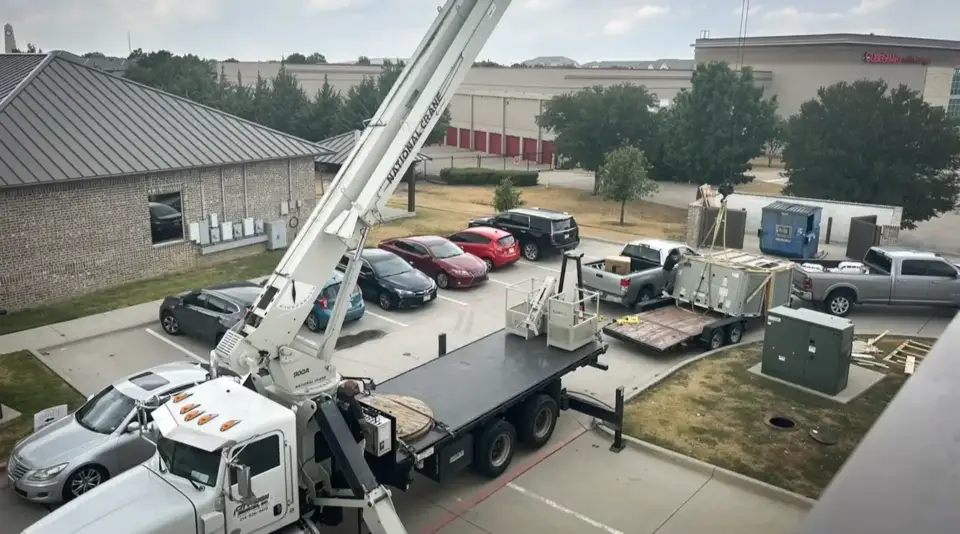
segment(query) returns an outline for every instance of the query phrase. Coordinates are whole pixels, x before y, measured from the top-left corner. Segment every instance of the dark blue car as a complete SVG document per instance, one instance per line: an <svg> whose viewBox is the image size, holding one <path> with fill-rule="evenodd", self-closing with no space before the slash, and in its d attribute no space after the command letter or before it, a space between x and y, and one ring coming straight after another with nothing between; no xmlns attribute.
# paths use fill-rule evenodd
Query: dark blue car
<svg viewBox="0 0 960 534"><path fill-rule="evenodd" d="M314 332L322 331L328 324L332 310L340 292L343 275L339 272L334 272L333 276L325 285L305 322L308 329ZM356 287L350 298L350 304L345 316L344 322L359 320L364 315L365 306L360 289Z"/></svg>

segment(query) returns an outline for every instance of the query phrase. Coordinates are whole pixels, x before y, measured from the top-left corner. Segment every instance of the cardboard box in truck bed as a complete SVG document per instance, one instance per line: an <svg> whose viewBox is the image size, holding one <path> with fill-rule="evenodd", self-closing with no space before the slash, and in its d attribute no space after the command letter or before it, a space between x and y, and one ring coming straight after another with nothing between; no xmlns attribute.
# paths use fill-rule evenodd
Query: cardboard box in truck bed
<svg viewBox="0 0 960 534"><path fill-rule="evenodd" d="M605 258L604 263L605 271L608 272L619 275L626 275L630 273L631 263L630 258L623 256L609 256Z"/></svg>

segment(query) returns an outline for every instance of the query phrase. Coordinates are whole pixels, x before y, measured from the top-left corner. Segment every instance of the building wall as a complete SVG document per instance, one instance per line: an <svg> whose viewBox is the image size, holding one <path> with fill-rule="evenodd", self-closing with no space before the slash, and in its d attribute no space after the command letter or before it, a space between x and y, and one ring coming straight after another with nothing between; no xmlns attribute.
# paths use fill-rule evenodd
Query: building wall
<svg viewBox="0 0 960 534"><path fill-rule="evenodd" d="M0 309L17 310L73 297L102 288L231 259L263 250L264 244L254 245L201 256L199 245L184 240L156 245L152 243L148 207L148 195L180 191L185 227L215 212L221 221L239 222L245 216L269 221L296 217L303 222L315 204L313 160L309 157L301 159L187 171L16 188L0 190L0 236L5 240L0 263ZM292 201L288 216L280 216L280 202ZM296 232L288 224L288 240Z"/></svg>

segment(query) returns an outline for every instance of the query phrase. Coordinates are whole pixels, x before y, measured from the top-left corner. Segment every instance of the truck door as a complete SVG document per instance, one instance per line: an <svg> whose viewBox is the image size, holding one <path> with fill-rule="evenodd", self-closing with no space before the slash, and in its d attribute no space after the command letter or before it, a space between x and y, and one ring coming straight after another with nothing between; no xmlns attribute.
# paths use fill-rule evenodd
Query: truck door
<svg viewBox="0 0 960 534"><path fill-rule="evenodd" d="M275 432L238 446L242 450L237 457L237 463L248 466L251 472L251 488L255 497L250 502L243 502L233 499L226 499L227 532L255 533L272 531L276 523L283 519L287 511L287 489L285 457L280 433ZM232 477L229 481L232 495L239 495L236 482Z"/></svg>
<svg viewBox="0 0 960 534"><path fill-rule="evenodd" d="M930 288L930 279L926 274L928 260L912 259L903 259L899 271L894 279L891 295L891 304L921 304L927 301Z"/></svg>
<svg viewBox="0 0 960 534"><path fill-rule="evenodd" d="M927 281L927 288L925 300L928 304L951 305L960 301L960 282L957 268L951 264L941 260L920 260L925 266L924 276Z"/></svg>

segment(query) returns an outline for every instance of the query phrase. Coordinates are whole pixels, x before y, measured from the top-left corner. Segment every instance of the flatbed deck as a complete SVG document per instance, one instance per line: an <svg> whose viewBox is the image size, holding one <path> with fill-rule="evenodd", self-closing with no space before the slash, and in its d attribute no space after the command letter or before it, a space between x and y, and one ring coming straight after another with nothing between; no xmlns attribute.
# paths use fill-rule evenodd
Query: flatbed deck
<svg viewBox="0 0 960 534"><path fill-rule="evenodd" d="M606 344L595 341L575 351L568 351L547 345L545 337L525 340L502 329L376 385L376 392L405 395L423 401L433 412L437 424L424 436L416 440L406 442L406 446L416 452L421 452L450 437L461 435L489 416L523 400L527 394L581 367L594 363L606 350ZM410 454L402 449L397 453L402 456Z"/></svg>
<svg viewBox="0 0 960 534"><path fill-rule="evenodd" d="M631 323L619 324L615 322L603 328L604 333L625 342L639 344L660 351L665 351L692 338L700 336L704 328L717 320L714 315L697 310L671 305L638 314L639 323Z"/></svg>

